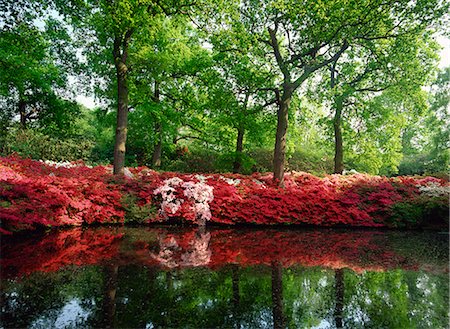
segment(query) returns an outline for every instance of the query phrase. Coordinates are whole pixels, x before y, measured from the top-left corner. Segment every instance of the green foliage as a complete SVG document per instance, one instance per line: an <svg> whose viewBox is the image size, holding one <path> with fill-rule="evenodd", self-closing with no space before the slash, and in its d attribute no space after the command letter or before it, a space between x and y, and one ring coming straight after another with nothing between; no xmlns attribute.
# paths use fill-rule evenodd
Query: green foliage
<svg viewBox="0 0 450 329"><path fill-rule="evenodd" d="M426 196L422 196L419 198L410 202L403 202L395 203L392 208L392 215L390 219L394 225L401 228L406 227L406 228L427 227L435 227L444 224L448 221L448 212L449 210L447 197L435 197L431 198ZM446 221L443 224L442 221Z"/></svg>
<svg viewBox="0 0 450 329"><path fill-rule="evenodd" d="M151 205L139 205L137 201L137 197L131 194L124 194L121 200L121 203L125 210L125 223L147 223L151 219L155 217L157 213L157 209Z"/></svg>
<svg viewBox="0 0 450 329"><path fill-rule="evenodd" d="M213 150L209 150L202 148L194 148L189 150L189 152L178 158L174 160L165 163L163 169L171 171L191 173L192 172L199 172L210 173L220 171L216 166L217 160L221 154L218 152Z"/></svg>
<svg viewBox="0 0 450 329"><path fill-rule="evenodd" d="M38 160L67 161L73 161L80 160L89 161L94 145L92 141L82 139L68 138L64 139L51 137L33 129L23 130L13 130L6 138L1 150L3 155L7 155L12 153L16 153L23 157L26 157Z"/></svg>
<svg viewBox="0 0 450 329"><path fill-rule="evenodd" d="M450 169L450 129L449 131L450 116L448 110L449 103L450 79L450 66L440 71L429 92L427 101L430 105L421 115L413 118L414 122L403 130L402 151L405 156L399 167L399 174L432 174L447 177Z"/></svg>
<svg viewBox="0 0 450 329"><path fill-rule="evenodd" d="M129 97L129 118L126 165L151 165L157 145L162 144L162 169L181 171L227 172L232 170L234 161L241 159L244 173L271 171L278 104L286 81L299 91L291 97L286 148L287 170L306 171L321 175L332 172L333 127L336 99L343 99L342 122L345 168L375 174L434 174L447 175L449 168L448 68L441 71L433 84L438 51L431 28L442 29L442 17L449 5L437 0L411 3L405 0L390 4L377 0L369 4L364 2L271 0L219 1L167 1L133 0L39 1L31 0L5 5L0 36L0 138L3 154L14 151L26 156L56 160L81 158L94 163L112 162L116 119L113 109L117 106L117 82L113 56L114 40L128 41L126 61ZM74 95L67 81L72 74L85 83L77 90L94 92L105 105L102 109L86 110L70 100ZM20 108L24 119L22 126L33 130L27 133L17 130ZM329 69L333 64L337 72L332 88ZM238 130L243 135L242 152L237 149ZM277 45L282 61L273 54ZM188 148L190 153L178 154L181 148ZM269 29L273 31L276 42L271 39ZM333 58L341 48L344 53ZM190 20L195 17L195 27Z"/></svg>
<svg viewBox="0 0 450 329"><path fill-rule="evenodd" d="M239 161L242 167L241 172L243 174L249 174L256 171L256 164L255 160L248 155L243 153L235 152L227 152L229 153L224 153L220 155L216 161L216 165L217 169L223 172L231 172L235 161Z"/></svg>
<svg viewBox="0 0 450 329"><path fill-rule="evenodd" d="M421 226L423 220L424 214L424 208L422 204L410 202L398 202L393 205L392 210L392 215L390 219L395 227L404 228L404 227L411 228L417 227Z"/></svg>

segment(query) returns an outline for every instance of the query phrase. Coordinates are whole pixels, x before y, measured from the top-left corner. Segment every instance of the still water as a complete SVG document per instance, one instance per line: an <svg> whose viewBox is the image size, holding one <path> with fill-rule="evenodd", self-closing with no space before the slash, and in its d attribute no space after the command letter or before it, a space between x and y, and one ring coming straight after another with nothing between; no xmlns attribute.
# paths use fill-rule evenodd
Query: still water
<svg viewBox="0 0 450 329"><path fill-rule="evenodd" d="M8 328L321 328L447 328L449 323L449 264L448 233L430 232L415 232L284 229L207 229L163 227L141 228L104 227L84 229L58 230L40 234L3 237L1 244L1 327Z"/></svg>

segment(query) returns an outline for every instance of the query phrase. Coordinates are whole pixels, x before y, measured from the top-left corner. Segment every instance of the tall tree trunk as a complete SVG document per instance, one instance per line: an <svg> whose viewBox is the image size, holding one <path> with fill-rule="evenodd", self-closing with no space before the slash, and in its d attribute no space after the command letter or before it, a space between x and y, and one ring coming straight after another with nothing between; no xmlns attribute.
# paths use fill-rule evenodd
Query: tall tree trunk
<svg viewBox="0 0 450 329"><path fill-rule="evenodd" d="M243 125L240 125L238 129L237 141L236 146L236 155L235 160L233 164L233 173L240 173L242 169L242 159L243 145L243 141L245 130Z"/></svg>
<svg viewBox="0 0 450 329"><path fill-rule="evenodd" d="M129 42L133 33L133 29L129 29L122 34L117 33L114 38L113 50L114 62L116 70L117 84L117 98L118 102L117 119L115 140L114 155L113 171L115 175L123 175L124 173L125 156L126 148L127 128L128 106L128 66L127 68L128 48Z"/></svg>
<svg viewBox="0 0 450 329"><path fill-rule="evenodd" d="M341 120L343 105L343 100L341 96L337 96L335 100L335 114L333 122L334 129L335 145L334 168L334 173L338 174L342 174L344 168L343 159L343 142L342 131Z"/></svg>
<svg viewBox="0 0 450 329"><path fill-rule="evenodd" d="M283 88L283 94L281 98L280 102L278 106L277 117L277 124L276 139L274 151L274 157L273 162L274 168L274 180L278 181L279 186L284 187L284 168L285 164L286 142L288 122L288 112L293 90L291 86L286 86L286 84Z"/></svg>
<svg viewBox="0 0 450 329"><path fill-rule="evenodd" d="M27 118L26 109L26 102L20 98L18 106L20 117L20 125L22 129L26 129L27 128L26 123Z"/></svg>
<svg viewBox="0 0 450 329"><path fill-rule="evenodd" d="M154 147L152 157L152 168L159 168L161 165L162 145L162 127L161 123L157 122L155 128L155 133L158 140L157 141Z"/></svg>
<svg viewBox="0 0 450 329"><path fill-rule="evenodd" d="M284 322L283 305L283 301L282 278L282 267L280 262L274 261L271 266L272 266L272 294L273 316L274 328L277 329L284 328L285 326Z"/></svg>
<svg viewBox="0 0 450 329"><path fill-rule="evenodd" d="M336 297L335 312L334 312L336 327L338 328L342 328L343 326L343 318L344 296L344 274L343 269L336 269L335 272L335 285Z"/></svg>
<svg viewBox="0 0 450 329"><path fill-rule="evenodd" d="M155 133L157 140L156 144L155 144L152 156L152 166L153 168L157 168L161 166L162 144L162 125L158 118L157 121L155 125ZM159 82L155 80L154 87L154 93L152 99L155 103L160 103L160 91Z"/></svg>
<svg viewBox="0 0 450 329"><path fill-rule="evenodd" d="M245 96L241 111L242 111L239 116L239 120L237 130L238 132L236 146L236 155L235 160L233 164L233 173L240 173L242 169L242 160L243 144L243 140L245 132L245 120L246 120L248 104L250 95L250 90L246 90Z"/></svg>
<svg viewBox="0 0 450 329"><path fill-rule="evenodd" d="M114 174L119 175L123 175L124 173L125 156L126 148L127 128L128 106L128 90L127 71L127 67L125 62L119 60L116 63L117 83L118 91L118 103L117 120L115 141L114 154Z"/></svg>
<svg viewBox="0 0 450 329"><path fill-rule="evenodd" d="M334 169L334 173L338 174L342 174L344 168L343 165L343 144L342 133L341 120L343 105L343 95L334 95L334 107L335 113L333 121L334 132L335 144ZM337 83L337 70L336 72L337 59L336 59L330 69L330 87L333 91Z"/></svg>
<svg viewBox="0 0 450 329"><path fill-rule="evenodd" d="M103 292L104 292L102 308L102 319L101 328L112 328L116 327L115 324L116 302L116 294L118 282L118 265L105 265L103 269L103 277L104 281Z"/></svg>

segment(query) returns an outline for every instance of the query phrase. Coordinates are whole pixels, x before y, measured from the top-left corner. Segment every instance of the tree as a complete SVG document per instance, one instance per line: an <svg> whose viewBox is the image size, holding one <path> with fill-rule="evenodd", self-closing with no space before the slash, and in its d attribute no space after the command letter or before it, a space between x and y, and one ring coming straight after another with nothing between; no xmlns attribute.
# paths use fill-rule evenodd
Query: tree
<svg viewBox="0 0 450 329"><path fill-rule="evenodd" d="M278 120L274 156L274 179L278 180L280 185L283 185L289 107L293 96L297 89L315 72L334 62L356 40L375 40L401 34L408 30L414 29L426 23L445 12L447 6L439 1L431 2L420 1L415 3L408 1L381 1L349 3L338 1L312 1L306 0L301 3L297 1L257 1L247 0L241 7L241 14L249 26L255 26L259 27L257 39L266 46L271 56L267 58L277 65L279 73Z"/></svg>
<svg viewBox="0 0 450 329"><path fill-rule="evenodd" d="M20 128L25 129L32 123L37 121L37 125L41 127L54 127L60 135L64 135L64 131L69 131L74 117L80 110L76 103L69 100L70 94L67 78L74 60L66 58L73 56L73 49L70 43L71 39L63 26L53 18L48 18L43 28L39 28L31 23L19 21L4 28L0 33L0 95L3 99L2 110L5 115L6 124L10 123L15 115L19 116Z"/></svg>
<svg viewBox="0 0 450 329"><path fill-rule="evenodd" d="M426 84L433 72L436 65L436 44L430 39L430 35L425 31L415 32L396 37L366 41L362 40L349 47L344 55L339 57L330 66L330 76L329 80L330 96L334 114L333 125L335 144L334 173L342 173L344 166L343 155L344 151L342 129L342 121L362 118L366 120L371 118L363 113L369 109L385 115L390 115L389 111L378 110L369 104L376 95L385 90L390 89L392 105L387 108L401 116L403 107L398 102L405 102L406 97L412 99L421 93L421 87ZM396 94L401 95L396 102L393 98ZM348 129L351 129L351 125L347 123ZM410 111L419 110L413 107ZM352 110L352 113L345 113Z"/></svg>
<svg viewBox="0 0 450 329"><path fill-rule="evenodd" d="M84 38L89 37L87 44L87 57L91 61L91 69L108 85L115 85L116 91L112 98L117 100L117 115L114 154L114 174L123 175L124 171L129 105L129 78L132 67L130 60L130 50L142 27L150 23L152 18L158 15L173 15L188 9L193 5L193 1L159 1L155 2L150 0L116 0L110 1L106 0L98 1L90 0L83 3L59 1L55 2L63 16L68 17ZM110 78L113 70L115 79Z"/></svg>
<svg viewBox="0 0 450 329"><path fill-rule="evenodd" d="M449 139L450 133L450 113L449 109L450 99L450 67L441 70L431 90L430 111L426 122L431 132L430 140L427 148L430 149L431 161L427 170L430 172L448 172L450 161L450 143Z"/></svg>
<svg viewBox="0 0 450 329"><path fill-rule="evenodd" d="M409 121L414 123L404 127L402 131L402 150L404 157L400 164L399 171L402 175L408 174L445 173L448 171L449 161L449 95L450 68L444 68L438 74L436 80L432 83L425 102L428 105L425 112L418 116L412 116Z"/></svg>
<svg viewBox="0 0 450 329"><path fill-rule="evenodd" d="M211 38L214 54L214 67L209 73L207 86L209 95L210 105L209 117L223 126L228 127L235 131L236 136L232 167L234 174L242 171L244 155L244 137L249 130L258 131L258 138L262 140L263 123L261 119L268 111L267 107L275 104L276 98L270 98L273 88L273 68L266 65L260 50L252 46L251 40L240 32L245 28L240 21L232 22L231 30L221 31ZM214 128L220 130L219 126Z"/></svg>
<svg viewBox="0 0 450 329"><path fill-rule="evenodd" d="M175 144L180 140L179 131L191 121L192 109L196 108L196 93L198 88L195 84L197 75L209 65L210 57L206 49L201 47L199 33L183 16L170 18L161 16L154 18L150 27L138 39L133 47L136 51L132 57L134 64L134 69L130 77L133 97L130 103L136 121L131 123L134 127L134 142L139 144L139 139L143 140L146 145L141 146L146 154L142 158L150 158L152 166L156 168L161 166L161 158L164 144L170 143Z"/></svg>

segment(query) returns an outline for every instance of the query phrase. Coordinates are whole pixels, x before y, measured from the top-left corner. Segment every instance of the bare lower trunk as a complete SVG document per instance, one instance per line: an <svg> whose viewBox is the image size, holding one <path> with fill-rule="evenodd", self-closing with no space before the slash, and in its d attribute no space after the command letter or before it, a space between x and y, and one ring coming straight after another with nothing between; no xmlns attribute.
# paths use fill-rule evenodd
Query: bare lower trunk
<svg viewBox="0 0 450 329"><path fill-rule="evenodd" d="M27 128L26 125L27 116L26 113L26 105L25 101L21 100L20 100L18 105L19 109L20 119L20 125L22 129L26 129Z"/></svg>
<svg viewBox="0 0 450 329"><path fill-rule="evenodd" d="M243 142L244 134L245 130L242 126L238 128L237 142L236 145L236 156L235 160L233 164L233 173L240 173L242 169L242 162Z"/></svg>
<svg viewBox="0 0 450 329"><path fill-rule="evenodd" d="M154 147L153 153L152 156L152 167L155 168L159 168L161 165L162 145L162 125L159 123L157 123L155 129L156 136L158 140L157 141Z"/></svg>
<svg viewBox="0 0 450 329"><path fill-rule="evenodd" d="M118 96L118 103L117 120L115 141L114 154L114 174L119 175L124 175L125 154L126 150L127 127L128 105L128 96L127 73L127 69L126 64L120 61L121 62L116 63L117 78Z"/></svg>
<svg viewBox="0 0 450 329"><path fill-rule="evenodd" d="M344 168L343 159L343 142L342 131L341 120L343 104L343 101L341 97L337 97L335 104L335 114L333 122L334 128L335 145L334 168L334 173L342 174Z"/></svg>
<svg viewBox="0 0 450 329"><path fill-rule="evenodd" d="M277 123L276 140L275 144L273 164L274 166L274 180L277 180L279 185L280 186L284 187L284 168L285 164L286 142L288 122L288 112L292 94L293 93L289 89L284 91L283 95L279 104L277 114L278 118Z"/></svg>
<svg viewBox="0 0 450 329"><path fill-rule="evenodd" d="M285 327L284 323L283 304L282 276L282 265L278 262L272 262L272 294L273 316L274 328L277 329Z"/></svg>
<svg viewBox="0 0 450 329"><path fill-rule="evenodd" d="M158 168L161 166L162 144L162 125L158 118L157 120L158 120L155 125L155 135L157 139L156 144L155 144L152 156L152 167L154 168ZM158 81L154 81L154 91L152 99L154 103L160 103L160 85Z"/></svg>

